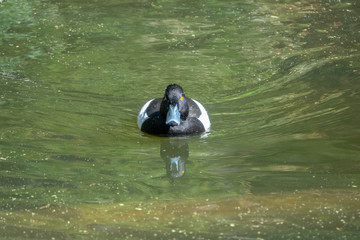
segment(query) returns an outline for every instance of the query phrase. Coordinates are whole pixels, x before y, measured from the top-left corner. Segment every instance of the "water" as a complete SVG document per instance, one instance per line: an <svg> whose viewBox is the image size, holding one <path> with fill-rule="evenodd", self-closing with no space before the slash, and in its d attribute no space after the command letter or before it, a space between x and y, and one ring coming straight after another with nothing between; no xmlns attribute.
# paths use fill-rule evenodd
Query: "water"
<svg viewBox="0 0 360 240"><path fill-rule="evenodd" d="M355 1L174 1L35 1L9 0L0 4L1 17L0 128L0 215L1 239L299 239L359 239L359 156L360 150L359 77L359 3ZM179 138L162 138L141 133L137 128L136 117L141 106L149 99L162 96L166 85L174 82L182 85L187 95L201 102L208 110L212 124L211 134Z"/></svg>

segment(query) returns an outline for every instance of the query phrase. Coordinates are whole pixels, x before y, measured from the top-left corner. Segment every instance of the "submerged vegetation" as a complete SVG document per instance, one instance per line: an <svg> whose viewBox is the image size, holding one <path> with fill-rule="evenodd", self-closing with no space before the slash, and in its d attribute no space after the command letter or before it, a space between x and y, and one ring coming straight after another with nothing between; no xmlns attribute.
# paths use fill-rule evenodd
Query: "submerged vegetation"
<svg viewBox="0 0 360 240"><path fill-rule="evenodd" d="M251 239L271 239L326 238L341 239L344 235L349 239L355 239L359 230L358 212L353 212L358 206L359 195L357 191L349 190L336 191L328 190L318 190L316 191L299 191L288 194L276 194L269 196L253 196L216 199L169 201L158 199L145 202L133 202L110 204L83 204L79 206L69 206L55 207L50 204L26 211L8 212L0 217L6 220L5 235L13 238L26 237L40 239L47 239L51 238L62 239L81 237L116 239L121 238L146 239L150 238L165 239L223 239L242 238L246 236ZM16 231L18 225L22 226L21 232Z"/></svg>

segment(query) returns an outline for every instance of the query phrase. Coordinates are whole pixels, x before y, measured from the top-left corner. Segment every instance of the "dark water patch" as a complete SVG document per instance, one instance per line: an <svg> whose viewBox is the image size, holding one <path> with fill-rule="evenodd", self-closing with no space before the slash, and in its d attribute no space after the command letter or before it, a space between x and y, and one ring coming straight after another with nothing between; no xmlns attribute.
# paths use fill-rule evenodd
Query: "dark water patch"
<svg viewBox="0 0 360 240"><path fill-rule="evenodd" d="M1 187L4 188L8 188L8 189L21 187L24 188L71 188L72 190L76 186L68 182L63 181L59 180L49 179L43 178L45 179L34 178L16 177L4 176L0 176L1 182Z"/></svg>
<svg viewBox="0 0 360 240"><path fill-rule="evenodd" d="M73 140L77 138L76 136L68 135L61 135L53 134L55 135L50 135L47 137L52 138L58 138L68 140Z"/></svg>
<svg viewBox="0 0 360 240"><path fill-rule="evenodd" d="M51 157L56 160L68 162L67 161L73 162L75 161L86 162L94 162L94 159L72 155L56 155Z"/></svg>
<svg viewBox="0 0 360 240"><path fill-rule="evenodd" d="M24 165L20 164L17 162L13 160L14 161L1 161L0 164L2 170L7 171L24 171L28 168ZM2 160L6 160L9 158L7 157L2 157Z"/></svg>
<svg viewBox="0 0 360 240"><path fill-rule="evenodd" d="M305 61L305 59L300 56L292 56L283 61L279 68L279 71L282 73L289 73L290 70L294 67Z"/></svg>

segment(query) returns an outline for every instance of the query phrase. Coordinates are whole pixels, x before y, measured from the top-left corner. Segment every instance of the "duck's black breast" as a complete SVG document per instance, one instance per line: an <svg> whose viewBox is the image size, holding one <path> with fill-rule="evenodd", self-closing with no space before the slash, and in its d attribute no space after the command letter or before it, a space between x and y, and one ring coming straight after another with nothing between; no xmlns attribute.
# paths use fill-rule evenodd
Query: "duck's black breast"
<svg viewBox="0 0 360 240"><path fill-rule="evenodd" d="M177 126L170 127L168 130L167 134L172 135L187 135L199 133L206 131L203 125L200 121L200 120L195 117L188 117L185 121L181 121L181 124Z"/></svg>

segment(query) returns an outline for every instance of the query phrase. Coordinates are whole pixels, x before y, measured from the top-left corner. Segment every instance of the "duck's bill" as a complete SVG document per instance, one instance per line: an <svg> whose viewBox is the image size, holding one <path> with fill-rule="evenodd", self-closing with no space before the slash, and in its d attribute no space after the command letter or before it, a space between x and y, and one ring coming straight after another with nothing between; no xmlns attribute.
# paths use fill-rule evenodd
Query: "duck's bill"
<svg viewBox="0 0 360 240"><path fill-rule="evenodd" d="M172 126L176 126L180 125L180 113L177 105L174 106L170 105L169 108L166 119L166 125Z"/></svg>

